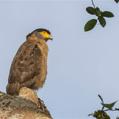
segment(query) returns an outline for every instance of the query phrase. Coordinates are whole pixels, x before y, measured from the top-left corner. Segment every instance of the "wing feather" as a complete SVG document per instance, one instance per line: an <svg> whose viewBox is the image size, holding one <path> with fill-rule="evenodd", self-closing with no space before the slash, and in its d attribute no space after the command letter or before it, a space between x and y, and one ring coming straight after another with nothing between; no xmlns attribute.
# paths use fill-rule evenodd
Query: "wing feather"
<svg viewBox="0 0 119 119"><path fill-rule="evenodd" d="M40 49L37 44L38 43L25 42L19 49L17 53L16 54L15 59L14 57L13 62L11 66L8 82L11 83L16 83L16 82L20 84L22 87L22 84L27 85L27 87L29 87L35 83L34 77L38 75L39 74L40 74L40 58L42 58L42 54Z"/></svg>

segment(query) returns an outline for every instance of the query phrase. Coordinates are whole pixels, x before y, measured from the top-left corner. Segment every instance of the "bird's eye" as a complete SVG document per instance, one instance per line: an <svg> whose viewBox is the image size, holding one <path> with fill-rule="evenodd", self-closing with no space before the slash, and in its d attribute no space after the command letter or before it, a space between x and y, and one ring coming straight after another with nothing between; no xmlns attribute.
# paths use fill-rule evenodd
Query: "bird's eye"
<svg viewBox="0 0 119 119"><path fill-rule="evenodd" d="M43 31L44 34L47 32Z"/></svg>

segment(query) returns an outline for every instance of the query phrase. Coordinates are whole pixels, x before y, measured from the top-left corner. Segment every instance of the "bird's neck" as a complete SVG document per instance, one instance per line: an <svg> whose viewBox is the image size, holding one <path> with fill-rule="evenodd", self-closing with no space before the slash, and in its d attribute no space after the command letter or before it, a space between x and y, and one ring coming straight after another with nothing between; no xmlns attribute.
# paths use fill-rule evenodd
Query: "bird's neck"
<svg viewBox="0 0 119 119"><path fill-rule="evenodd" d="M31 36L26 39L31 42L37 42L43 44L41 43L46 44L46 42L43 38L39 38L34 35Z"/></svg>
<svg viewBox="0 0 119 119"><path fill-rule="evenodd" d="M44 50L44 52L46 52L46 55L48 50L48 45L46 44L46 41L42 39L37 38L36 36L31 36L27 38L27 40L28 42L32 42L34 44L35 43L35 44L38 44L39 47ZM46 50L46 51L45 51Z"/></svg>

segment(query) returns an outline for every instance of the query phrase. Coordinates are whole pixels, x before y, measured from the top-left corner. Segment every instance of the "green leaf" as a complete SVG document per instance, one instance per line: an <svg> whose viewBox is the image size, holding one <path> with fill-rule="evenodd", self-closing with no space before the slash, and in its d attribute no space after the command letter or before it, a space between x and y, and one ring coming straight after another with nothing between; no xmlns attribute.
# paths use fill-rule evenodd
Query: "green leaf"
<svg viewBox="0 0 119 119"><path fill-rule="evenodd" d="M90 20L85 24L84 29L85 31L89 31L93 29L95 26L97 22L97 20L96 19L92 19Z"/></svg>
<svg viewBox="0 0 119 119"><path fill-rule="evenodd" d="M98 110L94 112L93 117L95 117L97 119L110 119L110 117L106 112L101 110Z"/></svg>
<svg viewBox="0 0 119 119"><path fill-rule="evenodd" d="M117 102L116 100L115 102L114 102L107 104L102 103L102 104L104 107L110 109L108 110L112 110L112 109Z"/></svg>
<svg viewBox="0 0 119 119"><path fill-rule="evenodd" d="M119 0L114 0L117 4L119 1Z"/></svg>
<svg viewBox="0 0 119 119"><path fill-rule="evenodd" d="M96 13L95 8L91 7L87 7L86 9L87 13L92 14L90 15L95 15Z"/></svg>
<svg viewBox="0 0 119 119"><path fill-rule="evenodd" d="M102 16L101 13L101 11L99 7L97 7L95 8L96 12L96 16L98 16L98 17Z"/></svg>
<svg viewBox="0 0 119 119"><path fill-rule="evenodd" d="M106 23L106 21L104 17L100 16L101 17L98 17L99 22L102 27L105 27Z"/></svg>
<svg viewBox="0 0 119 119"><path fill-rule="evenodd" d="M102 16L105 17L114 17L114 14L112 12L108 11L104 11L103 13L102 11Z"/></svg>

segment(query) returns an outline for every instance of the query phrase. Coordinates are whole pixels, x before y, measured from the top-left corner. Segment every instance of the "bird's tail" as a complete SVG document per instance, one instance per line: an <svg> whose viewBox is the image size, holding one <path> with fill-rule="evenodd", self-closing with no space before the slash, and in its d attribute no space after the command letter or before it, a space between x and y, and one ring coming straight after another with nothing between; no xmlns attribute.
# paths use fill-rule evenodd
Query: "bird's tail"
<svg viewBox="0 0 119 119"><path fill-rule="evenodd" d="M7 88L6 86L6 90L7 94L14 95L18 95L19 93L20 87L19 83L8 83Z"/></svg>

